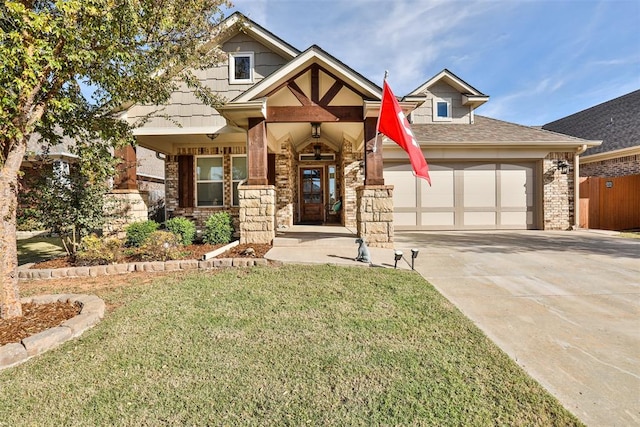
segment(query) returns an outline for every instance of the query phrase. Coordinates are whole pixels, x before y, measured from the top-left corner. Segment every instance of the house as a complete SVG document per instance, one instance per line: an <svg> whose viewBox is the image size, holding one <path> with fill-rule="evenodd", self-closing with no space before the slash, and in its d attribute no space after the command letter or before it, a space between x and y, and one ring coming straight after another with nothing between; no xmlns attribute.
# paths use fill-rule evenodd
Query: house
<svg viewBox="0 0 640 427"><path fill-rule="evenodd" d="M580 176L615 177L640 174L640 90L635 91L546 124L541 128L543 129L580 138L602 140L602 144L588 149L580 158Z"/></svg>
<svg viewBox="0 0 640 427"><path fill-rule="evenodd" d="M119 169L119 176L114 177L114 188L112 192L125 194L131 191L137 194L142 194L142 203L138 203L136 207L128 206L128 214L133 210L137 211L136 219L145 219L150 215L155 215L158 206L164 207L164 160L154 152L143 147L129 147L120 150L115 154L124 160ZM73 140L65 136L59 144L48 147L41 145L39 134L33 134L28 142L26 155L21 166L22 177L21 181L21 196L27 195L30 185L38 182L38 177L52 169L63 175L73 173L74 165L78 160L78 156L73 151ZM24 205L24 197L21 197L23 203L18 210L19 221L33 224L29 220L29 206Z"/></svg>
<svg viewBox="0 0 640 427"><path fill-rule="evenodd" d="M569 135L580 138L602 140L602 144L588 149L580 156L579 165L580 185L580 208L579 227L615 230L636 229L640 228L640 89L544 125L543 129Z"/></svg>
<svg viewBox="0 0 640 427"><path fill-rule="evenodd" d="M186 216L201 225L211 213L226 209L235 216L242 243L271 243L277 229L285 229L295 224L338 223L356 230L372 246L392 247L394 230L567 229L574 225L575 176L566 172L582 151L599 143L475 115L475 110L490 98L448 70L442 71L402 98L400 102L431 169L432 187L413 176L406 154L393 142L375 135L382 88L314 44L302 52L237 12L221 25L227 30L215 41L228 55L228 62L196 73L203 82L229 100L217 110L204 105L185 86L179 87L163 110L163 117L154 117L134 131L139 145L166 155L165 167L167 216ZM123 117L134 121L159 108L152 105L133 105Z"/></svg>

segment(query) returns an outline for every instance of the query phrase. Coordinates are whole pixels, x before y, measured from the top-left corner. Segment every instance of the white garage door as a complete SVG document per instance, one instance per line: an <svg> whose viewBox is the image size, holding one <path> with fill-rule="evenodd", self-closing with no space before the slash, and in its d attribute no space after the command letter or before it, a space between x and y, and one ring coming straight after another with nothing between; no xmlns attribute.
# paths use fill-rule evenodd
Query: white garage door
<svg viewBox="0 0 640 427"><path fill-rule="evenodd" d="M421 229L430 230L493 229L531 229L536 228L534 204L536 199L534 172L536 163L465 163L440 163L430 164L431 188L425 180L414 178L409 164L385 163L384 172L385 184L394 186L394 227L399 230Z"/></svg>

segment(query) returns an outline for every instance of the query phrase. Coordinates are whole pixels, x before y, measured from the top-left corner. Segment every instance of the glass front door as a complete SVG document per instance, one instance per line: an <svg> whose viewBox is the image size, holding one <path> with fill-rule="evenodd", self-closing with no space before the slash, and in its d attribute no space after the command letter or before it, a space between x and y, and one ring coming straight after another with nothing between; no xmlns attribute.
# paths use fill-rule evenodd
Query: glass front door
<svg viewBox="0 0 640 427"><path fill-rule="evenodd" d="M325 213L324 204L324 184L323 175L324 169L321 167L303 168L300 173L301 215L301 222L314 223L320 223L325 221L324 215Z"/></svg>

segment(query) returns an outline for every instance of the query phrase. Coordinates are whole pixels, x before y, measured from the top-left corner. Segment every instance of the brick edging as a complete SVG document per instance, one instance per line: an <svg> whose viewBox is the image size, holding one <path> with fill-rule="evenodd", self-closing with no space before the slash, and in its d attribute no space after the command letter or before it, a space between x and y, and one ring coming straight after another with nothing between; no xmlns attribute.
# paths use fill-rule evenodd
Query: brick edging
<svg viewBox="0 0 640 427"><path fill-rule="evenodd" d="M268 264L267 259L261 258L222 258L202 261L194 260L175 260L163 262L159 261L149 262L136 262L124 264L116 264L80 267L74 267L54 269L39 269L19 268L18 273L19 280L32 280L60 278L91 277L110 275L124 274L132 272L154 272L173 271L204 270L225 267L248 267Z"/></svg>
<svg viewBox="0 0 640 427"><path fill-rule="evenodd" d="M10 343L0 347L0 370L18 365L36 356L56 347L69 340L78 337L88 329L96 325L104 317L105 309L105 302L95 295L75 294L59 294L55 295L44 295L32 297L21 298L21 304L33 303L40 304L47 304L59 302L65 303L69 302L73 303L78 302L81 306L81 312L74 317L65 321L61 325L41 332L23 339L20 343Z"/></svg>

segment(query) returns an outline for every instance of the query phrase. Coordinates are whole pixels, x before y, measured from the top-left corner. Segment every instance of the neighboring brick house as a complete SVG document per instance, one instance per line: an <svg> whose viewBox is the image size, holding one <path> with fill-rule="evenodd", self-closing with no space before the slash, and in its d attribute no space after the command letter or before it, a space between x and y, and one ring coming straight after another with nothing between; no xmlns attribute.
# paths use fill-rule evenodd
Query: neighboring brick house
<svg viewBox="0 0 640 427"><path fill-rule="evenodd" d="M586 139L602 140L602 144L588 149L580 158L580 176L605 177L609 178L640 174L640 89L630 93L570 115L544 125L543 129Z"/></svg>
<svg viewBox="0 0 640 427"><path fill-rule="evenodd" d="M413 176L406 153L390 140L376 137L376 125L383 89L317 46L300 51L237 12L221 24L225 30L215 41L228 55L228 62L194 73L207 85L230 100L217 110L202 104L184 84L173 94L161 117L154 117L134 131L139 145L166 155L165 167L167 216L188 216L201 225L211 213L223 210L232 212L239 226L241 241L270 243L277 230L303 223L338 223L355 229L373 245L390 247L393 243L393 230L566 229L574 226L576 188L573 175L561 166L573 163L582 149L599 143L475 115L475 110L490 98L445 69L400 100L431 170L432 187ZM125 112L128 120L135 121L156 110L158 106L134 105Z"/></svg>

